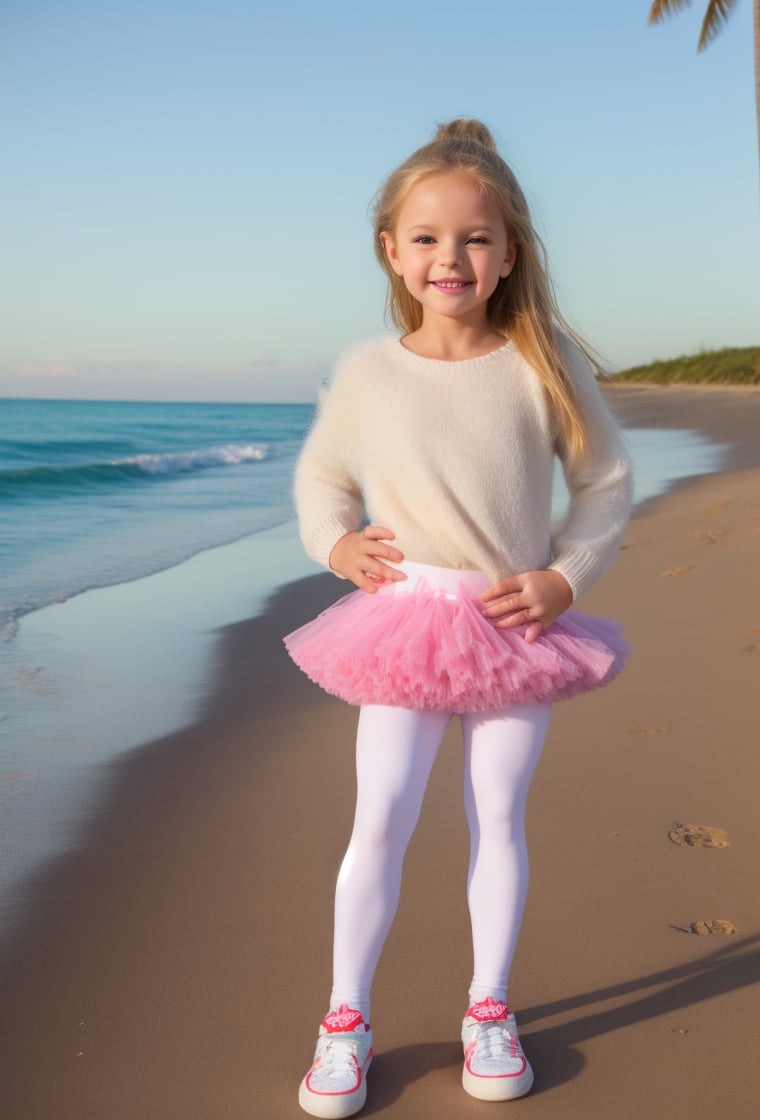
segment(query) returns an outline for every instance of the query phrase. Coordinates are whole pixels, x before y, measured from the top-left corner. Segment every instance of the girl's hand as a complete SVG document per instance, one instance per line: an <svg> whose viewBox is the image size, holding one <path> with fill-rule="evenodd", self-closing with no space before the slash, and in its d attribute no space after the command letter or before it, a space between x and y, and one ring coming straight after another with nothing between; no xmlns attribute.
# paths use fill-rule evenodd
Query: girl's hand
<svg viewBox="0 0 760 1120"><path fill-rule="evenodd" d="M385 542L395 539L395 533L381 526L369 525L360 530L347 533L334 545L329 557L329 564L334 571L350 580L360 589L369 593L375 593L380 585L387 581L395 582L407 579L405 574L385 564L383 559L397 564L403 561L403 553Z"/></svg>
<svg viewBox="0 0 760 1120"><path fill-rule="evenodd" d="M527 572L498 582L481 595L482 611L486 617L496 620L495 625L500 628L511 628L527 624L525 640L532 643L561 614L572 605L573 593L565 577L553 569Z"/></svg>

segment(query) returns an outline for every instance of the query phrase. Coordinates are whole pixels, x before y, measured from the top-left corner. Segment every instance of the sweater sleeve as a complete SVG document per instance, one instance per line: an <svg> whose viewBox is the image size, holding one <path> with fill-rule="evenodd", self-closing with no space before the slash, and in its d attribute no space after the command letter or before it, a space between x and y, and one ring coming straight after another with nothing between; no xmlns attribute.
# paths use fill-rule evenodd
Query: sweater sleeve
<svg viewBox="0 0 760 1120"><path fill-rule="evenodd" d="M550 567L559 571L569 582L575 600L611 565L617 553L630 512L633 492L632 467L622 436L602 397L591 365L576 345L563 337L561 341L562 355L575 387L588 439L588 450L582 455L561 454L562 467L570 495L569 512L553 539L553 559Z"/></svg>
<svg viewBox="0 0 760 1120"><path fill-rule="evenodd" d="M329 556L336 542L345 534L358 528L366 516L360 487L351 464L356 461L356 429L358 419L350 369L345 364L337 370L330 387L321 391L315 420L305 442L296 467L294 486L294 495L301 539L307 554L317 562L329 568Z"/></svg>

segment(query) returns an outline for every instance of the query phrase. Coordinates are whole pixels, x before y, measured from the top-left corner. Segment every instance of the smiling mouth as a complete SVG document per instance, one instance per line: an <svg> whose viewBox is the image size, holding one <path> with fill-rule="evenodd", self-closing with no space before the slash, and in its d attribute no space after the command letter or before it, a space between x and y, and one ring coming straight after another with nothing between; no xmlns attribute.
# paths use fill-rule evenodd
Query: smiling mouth
<svg viewBox="0 0 760 1120"><path fill-rule="evenodd" d="M438 289L449 291L459 291L471 286L472 282L461 280L438 280L430 282Z"/></svg>

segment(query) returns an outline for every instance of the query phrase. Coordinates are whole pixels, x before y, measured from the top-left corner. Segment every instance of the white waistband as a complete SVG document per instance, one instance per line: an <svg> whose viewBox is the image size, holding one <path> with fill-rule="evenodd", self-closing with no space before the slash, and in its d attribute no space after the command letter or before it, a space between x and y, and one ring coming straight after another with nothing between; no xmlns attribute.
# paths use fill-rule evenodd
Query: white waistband
<svg viewBox="0 0 760 1120"><path fill-rule="evenodd" d="M486 574L477 570L461 570L409 561L404 561L397 565L389 565L407 574L407 580L384 583L379 589L379 593L399 594L413 591L422 581L435 591L455 593L461 584L472 597L479 597L486 588L490 586L491 582Z"/></svg>

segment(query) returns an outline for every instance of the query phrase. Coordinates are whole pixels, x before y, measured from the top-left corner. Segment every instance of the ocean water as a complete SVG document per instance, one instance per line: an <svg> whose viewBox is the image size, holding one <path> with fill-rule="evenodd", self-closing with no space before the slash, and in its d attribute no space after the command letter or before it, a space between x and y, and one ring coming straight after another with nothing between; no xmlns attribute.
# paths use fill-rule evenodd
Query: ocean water
<svg viewBox="0 0 760 1120"><path fill-rule="evenodd" d="M121 583L166 569L199 552L275 526L293 516L289 492L293 463L312 410L308 405L228 405L0 400L0 637L13 637L20 616L94 587Z"/></svg>
<svg viewBox="0 0 760 1120"><path fill-rule="evenodd" d="M283 524L293 517L290 488L294 462L312 413L310 404L253 404L241 405L4 400L0 402L0 640L12 638L23 615L94 588L119 584L171 568L195 554ZM637 467L637 499L659 493L680 477L710 469L720 451L697 433L634 429L627 433Z"/></svg>
<svg viewBox="0 0 760 1120"><path fill-rule="evenodd" d="M12 929L24 914L25 888L35 867L80 841L109 774L108 767L120 754L191 722L206 698L217 629L258 612L272 589L317 570L300 549L290 494L293 467L313 410L309 405L222 405L0 400L0 905L0 937ZM626 433L636 467L637 501L659 494L681 478L720 469L724 450L694 432L632 429ZM557 509L563 505L562 484L557 480Z"/></svg>

